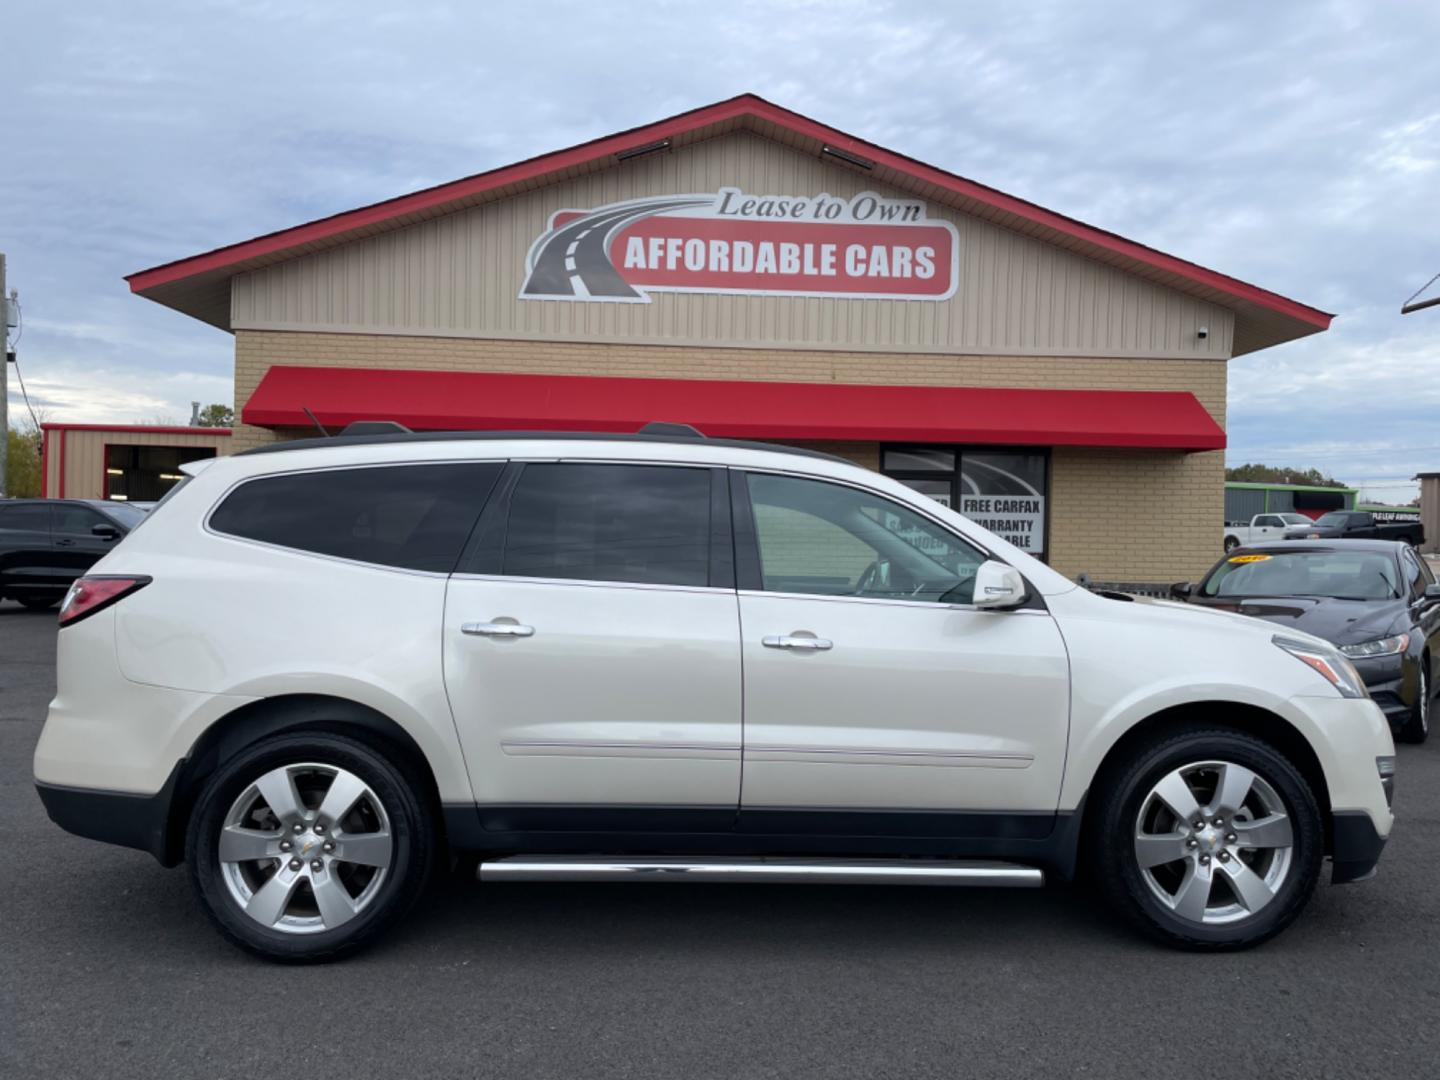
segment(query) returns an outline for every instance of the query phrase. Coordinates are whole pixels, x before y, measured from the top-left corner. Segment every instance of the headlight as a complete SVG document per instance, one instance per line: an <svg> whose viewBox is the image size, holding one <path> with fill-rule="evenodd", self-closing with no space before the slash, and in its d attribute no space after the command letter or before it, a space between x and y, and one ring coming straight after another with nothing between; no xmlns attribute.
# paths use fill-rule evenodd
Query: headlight
<svg viewBox="0 0 1440 1080"><path fill-rule="evenodd" d="M1408 648L1410 639L1408 632L1396 636L1355 644L1341 646L1340 650L1344 655L1354 658L1366 658L1404 653Z"/></svg>
<svg viewBox="0 0 1440 1080"><path fill-rule="evenodd" d="M1308 643L1279 635L1272 637L1273 643L1307 665L1327 680L1345 698L1365 698L1367 694L1360 676L1352 664L1340 653L1331 649L1313 646Z"/></svg>

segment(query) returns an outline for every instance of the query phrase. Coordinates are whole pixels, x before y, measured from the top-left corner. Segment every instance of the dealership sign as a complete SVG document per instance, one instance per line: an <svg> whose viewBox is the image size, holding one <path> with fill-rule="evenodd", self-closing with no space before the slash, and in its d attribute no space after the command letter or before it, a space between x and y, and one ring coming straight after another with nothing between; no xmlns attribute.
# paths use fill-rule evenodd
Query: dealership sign
<svg viewBox="0 0 1440 1080"><path fill-rule="evenodd" d="M561 210L550 217L549 228L529 249L520 299L648 303L654 292L677 292L940 301L953 296L958 280L958 236L951 222L928 218L922 200L888 198L867 192L848 199L831 196L753 196L731 187L714 193L641 198L585 210Z"/></svg>

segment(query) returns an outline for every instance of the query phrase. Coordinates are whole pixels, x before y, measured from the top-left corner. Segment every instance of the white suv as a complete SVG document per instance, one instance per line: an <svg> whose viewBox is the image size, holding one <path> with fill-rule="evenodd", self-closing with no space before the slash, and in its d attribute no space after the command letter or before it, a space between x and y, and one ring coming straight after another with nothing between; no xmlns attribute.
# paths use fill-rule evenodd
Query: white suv
<svg viewBox="0 0 1440 1080"><path fill-rule="evenodd" d="M824 454L702 438L667 426L635 436L369 434L282 444L184 467L191 476L69 592L60 616L57 693L35 755L36 784L52 818L72 833L148 850L165 866L186 862L201 904L229 939L267 958L304 961L351 951L403 916L434 869L453 853L478 855L481 880L819 881L1031 886L1086 870L1134 923L1170 942L1201 949L1254 945L1297 916L1330 855L1334 882L1369 877L1390 831L1394 752L1388 726L1347 660L1326 642L1238 616L1091 594L968 520L896 482Z"/></svg>

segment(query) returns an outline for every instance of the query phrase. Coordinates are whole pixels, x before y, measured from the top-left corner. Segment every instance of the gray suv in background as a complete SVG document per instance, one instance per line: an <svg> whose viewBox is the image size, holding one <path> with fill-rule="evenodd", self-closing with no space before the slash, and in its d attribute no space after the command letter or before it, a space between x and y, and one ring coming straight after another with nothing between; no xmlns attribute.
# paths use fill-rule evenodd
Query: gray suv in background
<svg viewBox="0 0 1440 1080"><path fill-rule="evenodd" d="M14 599L29 609L44 610L57 605L71 585L143 519L146 511L122 502L94 500L17 499L0 501L0 599Z"/></svg>

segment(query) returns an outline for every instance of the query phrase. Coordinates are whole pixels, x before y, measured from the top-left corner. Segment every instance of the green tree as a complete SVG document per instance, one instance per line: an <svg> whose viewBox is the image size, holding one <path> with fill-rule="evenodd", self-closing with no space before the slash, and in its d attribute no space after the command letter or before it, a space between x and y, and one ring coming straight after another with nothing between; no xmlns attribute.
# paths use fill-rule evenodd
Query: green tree
<svg viewBox="0 0 1440 1080"><path fill-rule="evenodd" d="M1226 481L1262 483L1292 484L1321 487L1342 488L1349 486L1313 467L1305 470L1247 463L1243 465L1225 469Z"/></svg>
<svg viewBox="0 0 1440 1080"><path fill-rule="evenodd" d="M233 426L234 420L233 409L229 406L218 403L213 403L200 410L198 424L202 427L228 428Z"/></svg>
<svg viewBox="0 0 1440 1080"><path fill-rule="evenodd" d="M7 452L5 484L5 492L12 497L38 497L41 492L41 434L39 429L11 430L7 432Z"/></svg>

